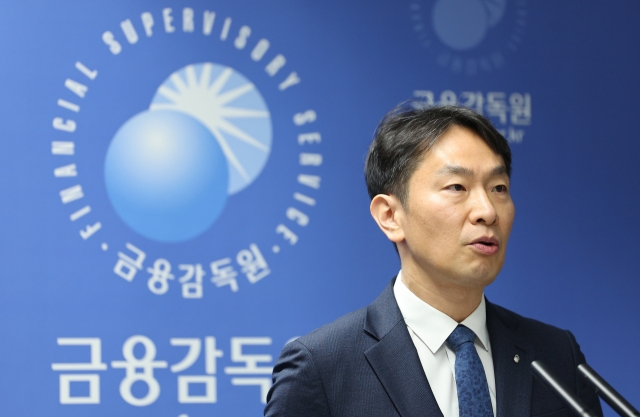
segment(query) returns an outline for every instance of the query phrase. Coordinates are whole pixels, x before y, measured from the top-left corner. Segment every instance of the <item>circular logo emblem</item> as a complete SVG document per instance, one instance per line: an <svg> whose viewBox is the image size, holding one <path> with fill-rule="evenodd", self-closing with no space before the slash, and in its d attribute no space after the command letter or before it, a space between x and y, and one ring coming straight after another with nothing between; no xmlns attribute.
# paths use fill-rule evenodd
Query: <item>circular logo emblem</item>
<svg viewBox="0 0 640 417"><path fill-rule="evenodd" d="M456 73L463 73L473 75L479 72L487 72L503 67L506 54L517 51L526 27L526 0L444 0L424 0L411 2L413 27L423 47L435 55L437 64Z"/></svg>
<svg viewBox="0 0 640 417"><path fill-rule="evenodd" d="M201 299L208 293L237 292L270 276L278 264L283 248L297 245L302 230L309 224L321 184L321 133L316 129L317 112L308 106L305 94L296 87L302 79L268 38L257 36L249 26L235 23L231 17L217 17L214 11L182 9L182 24L176 27L172 8L164 8L159 22L150 11L142 13L139 20L124 19L118 28L102 32L99 54L75 63L64 83L65 95L57 101L59 113L51 122L58 135L51 143L51 153L58 163L53 174L60 180L60 199L83 241L96 243L111 256L107 271L137 286L140 281L154 295L174 294L170 298ZM274 130L284 140L272 149ZM210 50L212 41L218 46L214 57ZM271 156L278 162L268 164Z"/></svg>
<svg viewBox="0 0 640 417"><path fill-rule="evenodd" d="M211 63L188 65L171 74L158 89L152 100L149 109L132 117L117 131L108 149L105 164L105 181L110 200L121 219L136 232L150 239L162 242L178 242L190 239L206 231L216 220L224 209L228 196L242 191L260 174L269 156L271 144L271 121L266 103L253 84L241 74L229 67Z"/></svg>

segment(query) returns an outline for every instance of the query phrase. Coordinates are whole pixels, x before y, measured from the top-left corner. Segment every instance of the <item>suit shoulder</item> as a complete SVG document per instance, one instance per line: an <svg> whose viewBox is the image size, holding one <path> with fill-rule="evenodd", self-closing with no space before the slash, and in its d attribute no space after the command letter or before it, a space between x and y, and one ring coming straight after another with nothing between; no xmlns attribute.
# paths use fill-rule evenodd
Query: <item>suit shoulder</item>
<svg viewBox="0 0 640 417"><path fill-rule="evenodd" d="M558 333L559 332L564 333L567 331L557 327L532 318L526 317L521 315L501 306L491 303L491 308L494 309L494 313L506 324L510 327L525 327L544 332Z"/></svg>
<svg viewBox="0 0 640 417"><path fill-rule="evenodd" d="M519 314L498 305L491 304L494 314L506 325L532 342L538 347L542 345L552 346L556 343L562 344L570 342L573 337L569 331L557 327L532 318L525 317Z"/></svg>
<svg viewBox="0 0 640 417"><path fill-rule="evenodd" d="M319 349L323 350L327 349L332 350L347 345L351 345L362 337L367 308L365 307L347 314L330 323L326 324L304 336L297 339L296 340L306 347L308 350L313 351Z"/></svg>

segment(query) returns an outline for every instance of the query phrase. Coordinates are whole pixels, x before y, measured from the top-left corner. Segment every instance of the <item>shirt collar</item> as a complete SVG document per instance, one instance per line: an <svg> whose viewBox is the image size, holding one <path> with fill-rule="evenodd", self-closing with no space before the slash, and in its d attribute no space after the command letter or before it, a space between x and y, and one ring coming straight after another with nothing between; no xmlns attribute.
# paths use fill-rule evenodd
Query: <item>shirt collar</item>
<svg viewBox="0 0 640 417"><path fill-rule="evenodd" d="M394 286L394 294L400 310L407 325L429 349L434 354L440 349L453 330L457 327L458 323L452 318L423 301L410 291L402 281L402 274L400 270ZM489 337L486 324L486 308L484 296L475 311L461 323L473 331L484 349L489 351L490 347Z"/></svg>

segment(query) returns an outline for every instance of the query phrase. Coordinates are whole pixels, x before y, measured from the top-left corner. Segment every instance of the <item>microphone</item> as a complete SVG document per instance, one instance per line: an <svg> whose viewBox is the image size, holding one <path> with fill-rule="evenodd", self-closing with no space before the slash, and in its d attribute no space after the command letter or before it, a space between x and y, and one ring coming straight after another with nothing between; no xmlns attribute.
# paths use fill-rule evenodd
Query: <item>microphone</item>
<svg viewBox="0 0 640 417"><path fill-rule="evenodd" d="M577 367L579 373L595 390L597 394L621 416L626 417L640 417L640 413L598 374L587 364L583 363Z"/></svg>
<svg viewBox="0 0 640 417"><path fill-rule="evenodd" d="M559 396L578 416L585 417L597 417L585 406L581 400L567 389L550 371L541 361L538 360L531 363L531 367L535 375L536 375L546 383L550 388L556 392Z"/></svg>

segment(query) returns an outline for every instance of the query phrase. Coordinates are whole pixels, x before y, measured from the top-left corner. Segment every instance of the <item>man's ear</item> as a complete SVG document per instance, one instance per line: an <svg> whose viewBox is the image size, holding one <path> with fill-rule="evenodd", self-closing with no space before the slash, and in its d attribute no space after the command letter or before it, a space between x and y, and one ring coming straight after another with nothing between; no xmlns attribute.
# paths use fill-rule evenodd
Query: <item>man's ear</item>
<svg viewBox="0 0 640 417"><path fill-rule="evenodd" d="M405 236L403 224L404 216L404 211L402 205L396 196L392 195L378 194L372 200L370 206L370 213L384 234L394 243L398 243L404 240Z"/></svg>

